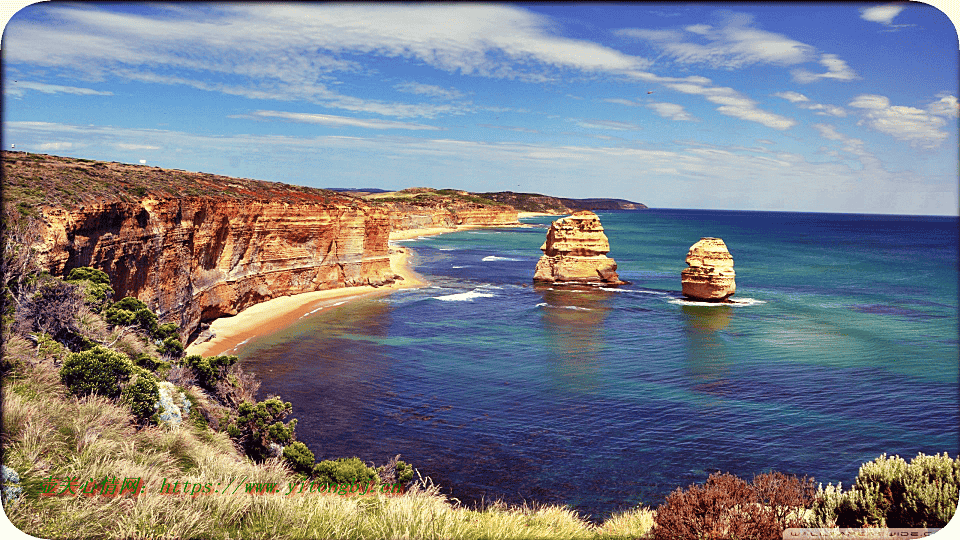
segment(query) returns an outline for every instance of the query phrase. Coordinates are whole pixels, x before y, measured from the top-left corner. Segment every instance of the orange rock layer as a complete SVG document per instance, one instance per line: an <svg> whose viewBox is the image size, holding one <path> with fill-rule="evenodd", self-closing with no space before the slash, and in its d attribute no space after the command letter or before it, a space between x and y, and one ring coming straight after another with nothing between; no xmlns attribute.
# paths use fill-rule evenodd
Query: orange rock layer
<svg viewBox="0 0 960 540"><path fill-rule="evenodd" d="M108 202L72 209L44 208L47 231L40 257L53 274L61 275L78 266L93 266L109 274L117 297L134 296L150 305L164 322L177 322L188 337L203 322L234 314L251 305L277 297L325 289L359 285L382 285L395 280L389 264L388 241L391 221L387 211L351 201L321 202L200 197L192 198L146 198L138 202Z"/></svg>
<svg viewBox="0 0 960 540"><path fill-rule="evenodd" d="M681 271L682 293L687 297L699 300L712 301L721 301L725 300L735 293L736 287L733 260L723 240L718 238L705 237L691 247L686 258L686 262L690 267Z"/></svg>
<svg viewBox="0 0 960 540"><path fill-rule="evenodd" d="M623 283L616 272L617 266L615 261L605 255L610 249L609 243L599 219L595 213L588 211L581 211L552 223L544 243L540 249L545 253L538 262L533 281L543 283L602 285L618 285Z"/></svg>

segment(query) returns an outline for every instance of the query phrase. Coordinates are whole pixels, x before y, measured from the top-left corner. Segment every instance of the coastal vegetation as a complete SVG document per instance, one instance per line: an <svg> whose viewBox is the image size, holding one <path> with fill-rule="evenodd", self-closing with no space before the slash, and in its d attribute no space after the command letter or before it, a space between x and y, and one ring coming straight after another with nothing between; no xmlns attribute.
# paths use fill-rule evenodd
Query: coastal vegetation
<svg viewBox="0 0 960 540"><path fill-rule="evenodd" d="M256 379L243 372L235 356L191 357L165 347L153 313L132 299L102 303L102 275L83 267L70 275L83 286L40 274L4 291L9 305L29 305L29 298L55 291L59 315L71 306L78 311L57 329L41 314L6 310L3 328L3 457L5 509L12 522L26 532L41 537L364 538L778 538L787 526L840 527L943 527L955 511L960 481L960 459L921 455L910 461L884 456L864 465L850 490L830 485L814 490L813 481L776 473L760 474L751 483L729 474L714 474L703 484L675 490L657 510L638 507L595 524L565 507L530 504L514 508L499 503L468 509L441 494L439 488L397 458L376 469L353 457L315 462L313 452L295 438L296 421L283 422L293 405L276 397L255 401ZM287 488L308 481L333 484L400 484L408 487L402 495L341 496L328 493L299 493ZM183 398L180 423L164 421L160 385L172 383ZM105 494L107 479L136 479L140 493L112 496ZM278 494L231 492L226 487L252 481L278 486ZM175 480L185 485L182 493L160 491ZM186 493L187 485L206 487Z"/></svg>
<svg viewBox="0 0 960 540"><path fill-rule="evenodd" d="M37 239L36 215L42 205L89 203L174 192L269 198L277 187L195 173L174 176L171 184L151 184L153 168L4 153L4 167L17 163L15 198L5 201L2 269L2 435L0 439L4 511L22 531L43 538L465 538L778 538L787 526L943 526L955 512L960 480L960 457L918 455L911 461L884 456L864 465L850 489L830 485L814 489L812 480L775 473L760 474L750 482L728 474L714 474L703 483L677 489L656 509L638 506L596 523L563 506L489 504L471 509L442 494L439 486L397 456L379 467L352 456L320 461L296 435L295 405L274 395L258 401L259 384L234 355L184 355L181 328L161 320L148 304L134 297L115 298L110 276L97 268L77 267L58 278L39 266L32 247ZM402 485L403 494L338 495L287 490L303 483ZM281 197L340 197L329 192L289 186ZM279 486L278 494L252 493L242 487L249 483ZM62 171L33 171L32 166L54 162ZM470 202L469 193L440 193ZM51 193L49 201L36 192L37 185Z"/></svg>

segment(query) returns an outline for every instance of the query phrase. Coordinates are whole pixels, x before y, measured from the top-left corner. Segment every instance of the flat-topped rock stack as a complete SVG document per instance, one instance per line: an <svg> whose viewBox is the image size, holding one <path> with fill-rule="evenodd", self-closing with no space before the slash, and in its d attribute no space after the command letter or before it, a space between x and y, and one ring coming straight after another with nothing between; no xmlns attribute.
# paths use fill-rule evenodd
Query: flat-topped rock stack
<svg viewBox="0 0 960 540"><path fill-rule="evenodd" d="M579 211L568 217L554 221L549 229L545 242L540 249L545 253L537 263L534 281L540 283L593 285L602 286L626 284L618 278L617 266L614 260L606 256L610 249L609 243L598 216L590 211Z"/></svg>
<svg viewBox="0 0 960 540"><path fill-rule="evenodd" d="M724 301L734 294L736 289L733 259L722 239L709 237L704 237L689 249L686 262L690 267L681 271L682 293L689 298L706 301Z"/></svg>

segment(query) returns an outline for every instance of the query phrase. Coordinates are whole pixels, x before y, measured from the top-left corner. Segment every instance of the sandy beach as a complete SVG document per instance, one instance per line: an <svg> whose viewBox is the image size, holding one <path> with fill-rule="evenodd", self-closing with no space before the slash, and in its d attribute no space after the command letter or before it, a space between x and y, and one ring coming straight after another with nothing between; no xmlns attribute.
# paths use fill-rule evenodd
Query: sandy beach
<svg viewBox="0 0 960 540"><path fill-rule="evenodd" d="M553 217L558 217L565 214L556 214L541 212L524 212L520 211L522 212L518 212L518 219L534 217L548 216Z"/></svg>
<svg viewBox="0 0 960 540"><path fill-rule="evenodd" d="M252 338L278 331L294 323L304 315L340 305L346 300L381 296L401 289L422 287L428 284L423 278L412 270L410 259L414 252L408 247L396 245L392 242L484 227L478 226L461 226L457 228L431 228L394 231L390 233L390 258L392 271L403 278L392 284L379 287L365 286L331 289L281 297L254 305L233 316L220 318L211 323L210 331L216 336L206 341L192 343L186 349L186 354L198 354L204 356L212 356L220 354L234 354L238 347Z"/></svg>

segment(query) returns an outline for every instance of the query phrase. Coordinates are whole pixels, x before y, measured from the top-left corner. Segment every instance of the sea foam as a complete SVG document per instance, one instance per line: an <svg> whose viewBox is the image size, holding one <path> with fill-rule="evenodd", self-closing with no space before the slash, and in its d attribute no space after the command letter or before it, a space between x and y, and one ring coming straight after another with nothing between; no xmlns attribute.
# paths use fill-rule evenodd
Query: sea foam
<svg viewBox="0 0 960 540"><path fill-rule="evenodd" d="M474 290L467 292L448 295L435 297L430 297L434 299L444 301L472 301L476 298L489 297L494 297L494 294L480 292L478 288Z"/></svg>

